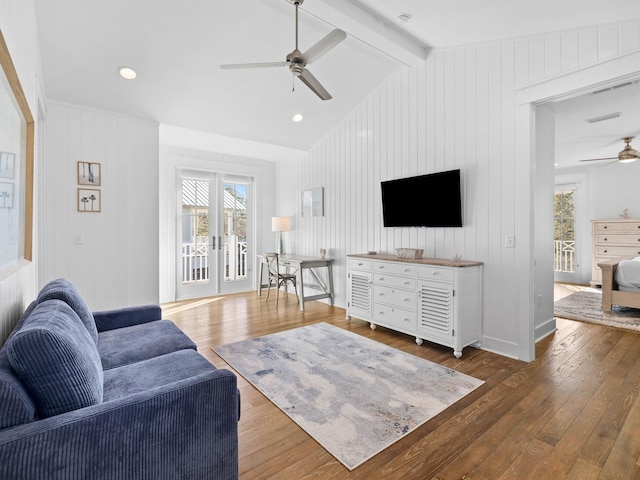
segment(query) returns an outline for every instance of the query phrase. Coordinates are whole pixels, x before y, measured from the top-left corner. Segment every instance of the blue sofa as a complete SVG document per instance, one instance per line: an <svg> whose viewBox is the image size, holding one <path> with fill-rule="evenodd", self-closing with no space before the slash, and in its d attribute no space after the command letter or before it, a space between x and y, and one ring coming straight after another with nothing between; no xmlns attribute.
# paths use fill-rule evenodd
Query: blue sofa
<svg viewBox="0 0 640 480"><path fill-rule="evenodd" d="M238 448L237 425L240 414L240 403L236 377L231 371L216 368L196 351L196 345L171 321L161 319L160 306L152 305L92 313L72 283L65 279L58 279L47 284L27 309L0 350L0 479L238 479Z"/></svg>

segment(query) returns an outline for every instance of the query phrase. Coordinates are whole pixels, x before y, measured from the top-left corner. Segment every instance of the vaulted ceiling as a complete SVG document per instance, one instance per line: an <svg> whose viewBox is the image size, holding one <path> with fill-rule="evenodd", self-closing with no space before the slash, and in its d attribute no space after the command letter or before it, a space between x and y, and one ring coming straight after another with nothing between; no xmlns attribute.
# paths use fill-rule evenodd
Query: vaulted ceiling
<svg viewBox="0 0 640 480"><path fill-rule="evenodd" d="M546 33L640 18L640 3L636 0L540 0L533 2L506 0L471 1L399 0L305 0L300 8L299 41L303 52L337 27L347 32L347 38L308 68L334 98L323 102L284 67L222 71L220 64L283 61L295 44L295 9L289 0L186 0L112 0L104 3L81 0L35 0L44 74L44 90L48 99L77 104L196 130L302 150L310 148L398 68L425 60L430 50ZM640 129L637 119L634 127L619 125L602 140L603 145ZM138 73L136 80L123 80L117 73L118 66L132 66ZM409 14L407 23L398 22L398 14ZM302 122L291 121L296 112L305 116ZM570 128L562 137L568 143L571 139Z"/></svg>

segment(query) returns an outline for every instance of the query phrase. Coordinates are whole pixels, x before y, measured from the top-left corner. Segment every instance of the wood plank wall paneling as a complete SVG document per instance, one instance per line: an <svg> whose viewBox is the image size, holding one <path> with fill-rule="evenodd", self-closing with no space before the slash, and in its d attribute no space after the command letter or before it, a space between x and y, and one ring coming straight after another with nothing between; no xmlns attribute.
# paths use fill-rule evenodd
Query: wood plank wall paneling
<svg viewBox="0 0 640 480"><path fill-rule="evenodd" d="M158 269L158 218L158 156L159 144L157 124L78 106L49 102L46 126L46 161L42 166L40 187L39 244L39 288L54 278L65 277L74 282L92 309L96 310L158 301L159 278ZM94 187L101 191L102 204L100 213L82 213L77 211L77 161L97 162L101 164L102 185ZM82 244L76 244L74 235L82 235Z"/></svg>
<svg viewBox="0 0 640 480"><path fill-rule="evenodd" d="M346 304L345 258L347 254L365 252L370 249L391 253L398 247L424 248L425 256L448 257L456 251L466 258L485 262L484 281L484 336L506 345L517 346L520 338L518 322L514 320L522 310L523 288L529 289L528 266L517 263L525 256L504 247L504 236L517 234L527 238L530 231L528 213L520 210L529 203L519 187L530 181L530 165L516 160L516 92L525 86L640 49L640 22L571 31L524 39L432 52L423 64L412 68L402 68L375 91L311 150L304 161L280 163L278 173L277 211L295 218L294 228L288 235L289 251L312 255L326 247L336 259L335 271L336 301L340 307ZM465 228L415 229L382 227L380 181L455 168L462 168ZM300 191L318 186L325 187L325 216L320 218L300 218Z"/></svg>

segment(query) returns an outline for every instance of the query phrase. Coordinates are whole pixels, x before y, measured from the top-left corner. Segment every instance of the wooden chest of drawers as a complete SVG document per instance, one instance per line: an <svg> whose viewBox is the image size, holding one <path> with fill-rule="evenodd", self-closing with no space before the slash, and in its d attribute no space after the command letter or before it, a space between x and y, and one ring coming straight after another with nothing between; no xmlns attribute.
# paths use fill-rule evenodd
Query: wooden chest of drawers
<svg viewBox="0 0 640 480"><path fill-rule="evenodd" d="M626 219L614 219L610 220L592 220L592 271L591 286L602 286L602 274L600 269L597 264L603 261L619 257L629 257L640 256L640 220Z"/></svg>

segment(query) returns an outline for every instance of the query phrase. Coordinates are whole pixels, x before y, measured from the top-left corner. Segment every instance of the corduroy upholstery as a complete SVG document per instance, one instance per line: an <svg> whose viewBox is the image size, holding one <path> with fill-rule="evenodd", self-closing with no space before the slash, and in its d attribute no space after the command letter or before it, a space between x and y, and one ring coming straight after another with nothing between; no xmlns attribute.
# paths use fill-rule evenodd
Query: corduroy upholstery
<svg viewBox="0 0 640 480"><path fill-rule="evenodd" d="M110 330L117 329L154 321L162 318L162 313L159 305L142 305L110 310L93 312L94 319L98 332L104 332Z"/></svg>
<svg viewBox="0 0 640 480"><path fill-rule="evenodd" d="M38 298L29 307L0 351L0 479L201 479L234 480L238 478L238 442L237 425L240 414L240 399L235 375L227 370L218 370L195 350L195 344L169 320L161 320L161 308L150 305L93 313L98 333L97 346L73 307L65 299L45 300ZM58 386L49 389L51 379L69 381L77 367L84 365L83 355L96 362L96 351L102 377L102 399L94 404L49 416L46 409L41 413L39 393L31 394L32 384L27 389L8 361L12 358L18 371L24 368L23 362L34 363L48 391L66 390ZM53 362L50 348L65 352ZM74 389L82 381L76 376L69 388ZM60 365L60 358L67 358L72 365Z"/></svg>
<svg viewBox="0 0 640 480"><path fill-rule="evenodd" d="M148 322L99 333L98 348L102 362L102 366L104 370L142 361L179 350L188 349L196 350L196 344L172 322L168 320L157 320L152 322Z"/></svg>
<svg viewBox="0 0 640 480"><path fill-rule="evenodd" d="M36 302L41 303L48 300L58 299L64 302L73 309L86 328L94 343L97 343L98 337L98 333L94 319L93 314L76 288L68 279L60 278L52 281L45 285L39 293Z"/></svg>
<svg viewBox="0 0 640 480"><path fill-rule="evenodd" d="M20 330L8 342L7 351L10 364L28 391L36 406L38 417L44 418L103 402L103 370L97 348L84 325L73 310L62 300L48 300L38 304Z"/></svg>
<svg viewBox="0 0 640 480"><path fill-rule="evenodd" d="M5 428L37 420L35 404L24 386L9 363L7 348L0 348L0 431ZM33 301L28 307L7 340L8 341L21 327L37 305L37 301Z"/></svg>

